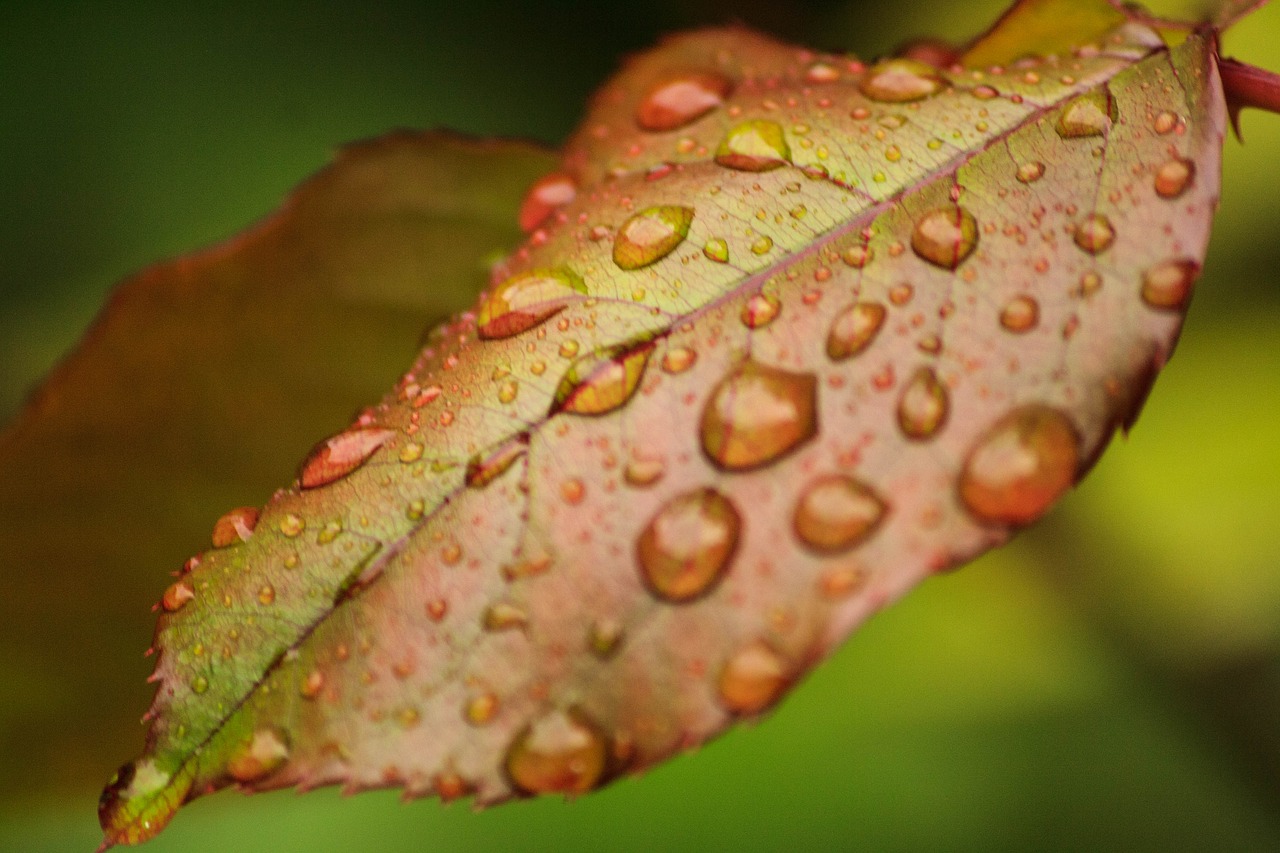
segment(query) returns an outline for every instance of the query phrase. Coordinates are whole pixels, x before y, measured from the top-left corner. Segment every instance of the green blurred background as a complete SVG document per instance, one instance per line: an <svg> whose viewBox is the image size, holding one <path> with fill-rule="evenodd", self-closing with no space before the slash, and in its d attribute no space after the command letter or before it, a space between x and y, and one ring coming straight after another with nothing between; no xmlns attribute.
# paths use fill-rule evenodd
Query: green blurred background
<svg viewBox="0 0 1280 853"><path fill-rule="evenodd" d="M735 731L700 752L570 805L552 800L521 803L475 815L465 805L399 804L394 793L365 794L339 804L336 792L211 797L191 805L149 849L156 851L537 850L767 850L1280 849L1280 202L1280 119L1251 112L1244 121L1248 145L1226 144L1224 200L1206 270L1177 357L1160 380L1131 441L1118 441L1089 480L1039 527L955 575L932 581L869 625L759 727ZM621 58L670 30L738 20L808 44L873 56L912 36L934 32L960 40L995 18L1001 0L924 0L908 3L651 0L638 4L371 3L362 5L223 3L218 9L162 3L4 3L0 17L0 413L4 419L89 322L114 281L149 263L221 239L273 209L294 184L326 162L336 144L398 127L448 126L473 133L559 141L572 129L585 98ZM103 742L141 745L142 730L128 728L150 699L142 660L128 662L138 676L92 707L67 701L77 648L60 648L59 610L51 601L43 643L69 662L65 672L34 668L0 645L0 851L90 850L99 839L93 810L100 784L131 752L49 759L32 740L56 729L101 730ZM1239 25L1226 39L1226 53L1280 70L1280 7ZM139 652L148 642L152 596L97 627L103 637L128 633ZM39 566L0 566L0 619L5 619L4 577L39 575ZM170 565L136 567L159 593ZM113 581L86 568L84 596Z"/></svg>

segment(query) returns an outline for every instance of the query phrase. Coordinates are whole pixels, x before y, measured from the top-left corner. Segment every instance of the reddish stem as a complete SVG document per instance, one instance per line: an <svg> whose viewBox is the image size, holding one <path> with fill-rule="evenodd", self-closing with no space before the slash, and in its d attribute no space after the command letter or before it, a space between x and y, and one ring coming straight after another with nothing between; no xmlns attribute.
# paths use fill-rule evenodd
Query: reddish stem
<svg viewBox="0 0 1280 853"><path fill-rule="evenodd" d="M1280 75L1230 58L1219 60L1219 68L1228 108L1237 137L1241 137L1239 121L1240 111L1248 106L1280 115Z"/></svg>

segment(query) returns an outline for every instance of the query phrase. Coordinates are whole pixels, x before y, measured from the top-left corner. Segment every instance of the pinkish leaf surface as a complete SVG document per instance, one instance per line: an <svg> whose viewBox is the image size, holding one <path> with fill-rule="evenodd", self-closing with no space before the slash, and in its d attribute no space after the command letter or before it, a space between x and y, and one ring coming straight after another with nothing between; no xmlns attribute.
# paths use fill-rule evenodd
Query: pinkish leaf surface
<svg viewBox="0 0 1280 853"><path fill-rule="evenodd" d="M1066 50L1055 32L1051 57L991 48L1000 68L943 69L901 58L870 65L796 48L738 29L679 36L631 63L601 91L553 177L535 184L520 216L530 238L501 265L476 309L438 328L394 390L304 461L298 479L199 560L164 596L158 632L157 692L146 750L107 786L100 811L108 844L154 836L186 799L222 787L403 786L407 796L474 796L481 805L539 793L579 794L663 760L767 709L862 621L924 579L998 544L1045 512L1095 461L1118 426L1131 424L1155 374L1171 354L1209 236L1225 117L1212 34L1190 34L1171 47L1155 31L1122 19L1105 32L1086 25ZM1024 2L993 33L1010 31Z"/></svg>

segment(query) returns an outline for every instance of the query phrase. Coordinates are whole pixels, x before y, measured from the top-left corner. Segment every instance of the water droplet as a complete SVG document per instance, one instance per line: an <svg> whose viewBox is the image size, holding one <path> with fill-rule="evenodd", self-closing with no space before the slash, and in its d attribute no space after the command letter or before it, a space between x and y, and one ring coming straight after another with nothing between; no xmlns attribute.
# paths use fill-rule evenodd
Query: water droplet
<svg viewBox="0 0 1280 853"><path fill-rule="evenodd" d="M705 244L703 250L703 254L709 259L718 263L727 263L729 259L729 251L727 242L721 238L711 238Z"/></svg>
<svg viewBox="0 0 1280 853"><path fill-rule="evenodd" d="M679 346L668 349L662 358L661 366L664 371L671 374L683 373L692 367L696 361L696 351L688 347Z"/></svg>
<svg viewBox="0 0 1280 853"><path fill-rule="evenodd" d="M318 669L312 669L299 686L299 692L302 697L308 699L314 699L318 697L324 686L325 681L324 674Z"/></svg>
<svg viewBox="0 0 1280 853"><path fill-rule="evenodd" d="M624 631L623 625L615 619L604 618L593 621L588 632L587 645L592 654L603 660L612 657L617 651L623 639Z"/></svg>
<svg viewBox="0 0 1280 853"><path fill-rule="evenodd" d="M528 625L528 615L523 609L508 603L499 602L487 607L482 617L482 625L484 629L493 632L515 629L522 629Z"/></svg>
<svg viewBox="0 0 1280 853"><path fill-rule="evenodd" d="M846 250L841 254L841 258L846 265L856 269L860 269L866 266L873 258L873 252L868 246L856 246Z"/></svg>
<svg viewBox="0 0 1280 853"><path fill-rule="evenodd" d="M1193 285L1200 272L1200 265L1193 260L1183 259L1161 263L1147 270L1143 277L1141 294L1144 301L1152 307L1164 310L1179 311L1185 308L1189 300Z"/></svg>
<svg viewBox="0 0 1280 853"><path fill-rule="evenodd" d="M411 464L418 461L422 458L425 448L421 443L415 442L407 442L400 450L398 454L399 461L404 464Z"/></svg>
<svg viewBox="0 0 1280 853"><path fill-rule="evenodd" d="M314 447L302 464L298 477L300 488L309 489L327 485L345 477L362 466L378 449L396 434L393 430L370 427L349 429L321 442Z"/></svg>
<svg viewBox="0 0 1280 853"><path fill-rule="evenodd" d="M252 507L240 507L228 511L215 522L211 538L214 547L227 547L249 539L256 527L259 516L259 509Z"/></svg>
<svg viewBox="0 0 1280 853"><path fill-rule="evenodd" d="M778 168L790 162L791 153L782 127L776 122L765 120L754 120L737 125L728 132L717 150L715 160L719 165L742 171L759 172Z"/></svg>
<svg viewBox="0 0 1280 853"><path fill-rule="evenodd" d="M761 236L753 242L750 248L753 254L758 255L764 255L772 249L773 245L773 239L767 236Z"/></svg>
<svg viewBox="0 0 1280 853"><path fill-rule="evenodd" d="M683 75L662 81L647 91L637 106L636 121L640 128L654 132L671 131L689 124L721 105L733 89L732 81L719 74L709 73Z"/></svg>
<svg viewBox="0 0 1280 853"><path fill-rule="evenodd" d="M1178 124L1178 117L1173 113L1165 111L1158 114L1154 120L1153 127L1156 133L1160 135L1166 135L1174 130Z"/></svg>
<svg viewBox="0 0 1280 853"><path fill-rule="evenodd" d="M1180 197L1193 182L1195 174L1195 164L1191 161L1175 157L1161 166L1156 172L1154 182L1154 189L1159 196L1166 199L1172 199Z"/></svg>
<svg viewBox="0 0 1280 853"><path fill-rule="evenodd" d="M508 470L528 451L528 436L522 434L515 439L504 444L499 448L486 456L477 454L469 460L465 474L465 484L472 488L483 488L487 486Z"/></svg>
<svg viewBox="0 0 1280 853"><path fill-rule="evenodd" d="M624 478L628 485L639 488L644 488L652 485L660 480L664 476L666 469L665 463L661 459L641 458L631 458L624 469Z"/></svg>
<svg viewBox="0 0 1280 853"><path fill-rule="evenodd" d="M792 451L817 434L817 379L813 373L794 373L746 359L716 385L702 413L700 435L704 451L713 462L723 469L741 471L768 464Z"/></svg>
<svg viewBox="0 0 1280 853"><path fill-rule="evenodd" d="M1039 319L1039 304L1034 298L1024 295L1020 295L1011 300L1002 310L1000 316L1000 323L1005 329L1017 333L1027 332L1036 327Z"/></svg>
<svg viewBox="0 0 1280 853"><path fill-rule="evenodd" d="M933 437L946 422L949 412L949 396L945 387L938 379L932 368L922 367L917 370L905 388L900 399L897 413L899 426L908 439L925 440Z"/></svg>
<svg viewBox="0 0 1280 853"><path fill-rule="evenodd" d="M978 242L978 230L975 218L964 208L958 205L951 204L930 211L917 221L913 231L911 245L915 253L924 260L945 269L955 270L972 254Z"/></svg>
<svg viewBox="0 0 1280 853"><path fill-rule="evenodd" d="M464 713L466 719L471 725L482 726L492 721L499 709L499 699L492 693L485 692L477 695L470 699L466 706Z"/></svg>
<svg viewBox="0 0 1280 853"><path fill-rule="evenodd" d="M740 314L741 321L748 328L753 329L760 328L769 324L778 316L781 306L777 298L769 294L757 293L747 300Z"/></svg>
<svg viewBox="0 0 1280 853"><path fill-rule="evenodd" d="M814 550L823 553L834 553L850 549L862 543L878 528L886 511L886 504L871 488L847 476L829 475L818 479L809 484L802 493L796 506L793 519L795 531L802 543Z"/></svg>
<svg viewBox="0 0 1280 853"><path fill-rule="evenodd" d="M168 587L163 594L161 601L163 609L168 612L175 612L181 609L194 598L194 591L190 585L184 581L178 581Z"/></svg>
<svg viewBox="0 0 1280 853"><path fill-rule="evenodd" d="M205 693L208 689L209 683L208 679L204 676L196 676L191 683L191 689L197 695Z"/></svg>
<svg viewBox="0 0 1280 853"><path fill-rule="evenodd" d="M276 594L274 588L271 584L263 584L260 588L258 594L258 600L262 605L267 606L274 603Z"/></svg>
<svg viewBox="0 0 1280 853"><path fill-rule="evenodd" d="M576 185L571 177L562 173L551 173L537 180L529 189L523 199L518 214L518 222L521 229L527 233L533 231L558 209L572 202L576 195Z"/></svg>
<svg viewBox="0 0 1280 853"><path fill-rule="evenodd" d="M1114 241L1116 233L1110 221L1106 216L1094 213L1084 218L1076 227L1074 237L1075 244L1084 251L1094 255L1100 254L1110 248Z"/></svg>
<svg viewBox="0 0 1280 853"><path fill-rule="evenodd" d="M1044 175L1046 171L1046 167L1042 162L1036 161L1032 161L1023 164L1019 167L1016 173L1016 177L1019 182L1026 184L1034 183L1040 180Z"/></svg>
<svg viewBox="0 0 1280 853"><path fill-rule="evenodd" d="M874 341L882 326L887 312L883 305L870 302L860 302L852 305L845 309L834 319L827 338L826 349L828 357L834 361L844 360L862 352Z"/></svg>
<svg viewBox="0 0 1280 853"><path fill-rule="evenodd" d="M256 731L230 758L227 765L227 773L238 782L249 783L263 779L278 770L287 760L289 753L289 739L283 731L275 728L265 728Z"/></svg>
<svg viewBox="0 0 1280 853"><path fill-rule="evenodd" d="M667 601L681 603L693 600L711 591L722 579L737 548L741 524L740 516L728 498L713 489L702 488L676 496L663 505L645 528L637 541L637 556L643 580L654 594Z"/></svg>
<svg viewBox="0 0 1280 853"><path fill-rule="evenodd" d="M908 59L896 58L879 62L868 70L859 85L861 92L870 99L883 102L899 103L920 100L935 94L946 86L946 82L936 69L924 63Z"/></svg>
<svg viewBox="0 0 1280 853"><path fill-rule="evenodd" d="M447 601L440 598L436 598L428 601L426 605L426 610L429 617L432 621L439 622L447 615L448 607Z"/></svg>
<svg viewBox="0 0 1280 853"><path fill-rule="evenodd" d="M550 411L551 415L563 412L585 415L602 415L620 408L632 398L639 386L656 345L651 340L636 344L624 344L581 359L572 365L562 379L556 391Z"/></svg>
<svg viewBox="0 0 1280 853"><path fill-rule="evenodd" d="M1045 405L1033 404L1014 409L986 431L966 457L959 481L959 496L969 512L981 521L1017 525L1027 524L1041 516L1073 483L1079 466L1080 436L1066 415Z"/></svg>
<svg viewBox="0 0 1280 853"><path fill-rule="evenodd" d="M604 737L594 723L575 708L566 711L554 710L531 723L516 736L507 752L505 766L508 777L517 788L528 794L554 793L579 794L593 790L603 777L607 758L607 745Z"/></svg>
<svg viewBox="0 0 1280 853"><path fill-rule="evenodd" d="M562 342L558 349L558 354L563 358L573 358L578 354L580 345L575 339L567 339Z"/></svg>
<svg viewBox="0 0 1280 853"><path fill-rule="evenodd" d="M500 403L505 404L510 404L518 397L519 386L518 382L512 379L508 379L499 386L498 397Z"/></svg>
<svg viewBox="0 0 1280 853"><path fill-rule="evenodd" d="M567 268L528 271L514 276L497 286L482 304L477 317L477 335L483 339L497 339L511 337L535 327L561 311L572 301L586 294L587 290L582 278Z"/></svg>
<svg viewBox="0 0 1280 853"><path fill-rule="evenodd" d="M563 481L560 486L560 495L563 501L570 505L575 505L579 504L584 500L586 490L585 485L579 478L570 478Z"/></svg>
<svg viewBox="0 0 1280 853"><path fill-rule="evenodd" d="M730 712L738 714L757 714L770 706L783 694L788 682L787 664L780 654L763 641L758 640L741 648L731 656L724 666L719 677L718 688L721 702Z"/></svg>
<svg viewBox="0 0 1280 853"><path fill-rule="evenodd" d="M630 217L618 230L613 247L613 260L618 267L624 270L635 270L654 263L669 254L685 240L694 217L694 210L688 207L676 206L656 206L644 210Z"/></svg>
<svg viewBox="0 0 1280 853"><path fill-rule="evenodd" d="M1061 138L1079 138L1103 136L1117 117L1115 103L1105 86L1079 96L1067 104L1060 115L1056 127L1057 132Z"/></svg>
<svg viewBox="0 0 1280 853"><path fill-rule="evenodd" d="M305 521L300 517L295 514L290 513L285 515L279 522L278 527L281 533L288 538L295 538L303 532L305 528Z"/></svg>

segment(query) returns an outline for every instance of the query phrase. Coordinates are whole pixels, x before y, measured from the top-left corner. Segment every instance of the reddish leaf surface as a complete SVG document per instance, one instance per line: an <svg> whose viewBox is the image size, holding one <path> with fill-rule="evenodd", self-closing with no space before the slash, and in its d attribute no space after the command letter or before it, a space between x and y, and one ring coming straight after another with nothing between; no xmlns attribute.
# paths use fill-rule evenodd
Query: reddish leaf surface
<svg viewBox="0 0 1280 853"><path fill-rule="evenodd" d="M156 697L145 756L123 768L104 793L101 814L108 844L152 837L186 799L220 787L404 786L407 795L472 796L481 804L542 792L582 793L707 739L737 719L761 713L863 620L929 575L967 560L1043 514L1097 458L1117 426L1131 423L1155 373L1171 353L1202 257L1216 198L1224 109L1211 34L1189 34L1172 47L1145 26L1084 27L1071 50L1040 57L1040 36L1011 56L1031 2L1021 4L953 70L893 59L875 65L802 51L737 29L682 36L635 60L602 91L555 175L536 183L519 216L531 237L501 266L476 310L440 327L394 391L305 459L296 481L261 509L225 518L217 543L163 594ZM1115 14L1097 2L1091 22Z"/></svg>

